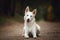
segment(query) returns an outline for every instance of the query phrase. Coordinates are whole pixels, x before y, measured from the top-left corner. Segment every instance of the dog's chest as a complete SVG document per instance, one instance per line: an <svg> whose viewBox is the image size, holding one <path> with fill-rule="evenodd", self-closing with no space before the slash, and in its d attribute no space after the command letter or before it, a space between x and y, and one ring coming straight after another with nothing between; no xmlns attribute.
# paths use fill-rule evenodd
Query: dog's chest
<svg viewBox="0 0 60 40"><path fill-rule="evenodd" d="M28 31L30 32L33 31L33 30L35 27L34 23L32 26L31 23L28 27Z"/></svg>
<svg viewBox="0 0 60 40"><path fill-rule="evenodd" d="M33 29L32 25L31 27L28 27L28 31L31 32Z"/></svg>

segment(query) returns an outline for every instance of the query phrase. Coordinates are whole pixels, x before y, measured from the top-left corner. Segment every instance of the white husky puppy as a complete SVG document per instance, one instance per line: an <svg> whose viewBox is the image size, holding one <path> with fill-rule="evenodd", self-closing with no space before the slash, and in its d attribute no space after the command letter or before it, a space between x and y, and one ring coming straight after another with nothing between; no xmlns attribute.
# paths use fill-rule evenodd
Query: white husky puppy
<svg viewBox="0 0 60 40"><path fill-rule="evenodd" d="M24 36L25 38L29 38L29 35L27 34L31 33L33 36L33 38L37 38L37 34L38 36L37 32L40 32L40 27L37 23L36 25L35 19L35 16L37 11L35 8L32 12L29 10L29 6L27 6L25 10L24 21L24 26L23 30L24 32Z"/></svg>

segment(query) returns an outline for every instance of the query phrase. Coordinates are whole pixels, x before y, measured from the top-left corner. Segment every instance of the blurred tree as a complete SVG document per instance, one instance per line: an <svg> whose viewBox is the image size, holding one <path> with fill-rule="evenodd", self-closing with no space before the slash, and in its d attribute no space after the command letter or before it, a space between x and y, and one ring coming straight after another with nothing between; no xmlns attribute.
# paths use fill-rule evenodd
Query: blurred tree
<svg viewBox="0 0 60 40"><path fill-rule="evenodd" d="M29 1L30 0L19 0L20 5L20 9L19 12L20 10L19 14L23 16L24 14L24 12L27 5L28 7Z"/></svg>
<svg viewBox="0 0 60 40"><path fill-rule="evenodd" d="M10 16L14 16L15 8L15 6L16 0L0 0L1 4L0 3L1 8L0 6L1 13L0 14L3 15Z"/></svg>
<svg viewBox="0 0 60 40"><path fill-rule="evenodd" d="M52 21L53 21L54 17L53 8L51 5L51 4L48 5L48 9L47 12L48 10L47 15L47 20Z"/></svg>
<svg viewBox="0 0 60 40"><path fill-rule="evenodd" d="M15 10L16 4L16 0L11 0L11 4L10 7L11 9L9 15L13 17L15 14Z"/></svg>
<svg viewBox="0 0 60 40"><path fill-rule="evenodd" d="M55 15L55 19L53 20L60 20L60 1L58 0L53 0L51 4L53 6L53 10Z"/></svg>

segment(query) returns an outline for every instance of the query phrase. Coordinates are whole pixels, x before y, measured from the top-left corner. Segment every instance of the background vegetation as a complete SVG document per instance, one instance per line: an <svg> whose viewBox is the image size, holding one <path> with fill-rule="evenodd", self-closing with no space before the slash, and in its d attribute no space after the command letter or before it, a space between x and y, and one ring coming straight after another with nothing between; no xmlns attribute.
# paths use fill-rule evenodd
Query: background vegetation
<svg viewBox="0 0 60 40"><path fill-rule="evenodd" d="M19 21L19 22L23 21L24 11L27 5L28 6L29 6L31 10L32 11L35 7L37 9L37 13L36 18L37 21L43 19L43 20L52 21L60 21L60 4L59 0L0 0L0 24L2 24L6 22L11 22L12 20L15 21Z"/></svg>

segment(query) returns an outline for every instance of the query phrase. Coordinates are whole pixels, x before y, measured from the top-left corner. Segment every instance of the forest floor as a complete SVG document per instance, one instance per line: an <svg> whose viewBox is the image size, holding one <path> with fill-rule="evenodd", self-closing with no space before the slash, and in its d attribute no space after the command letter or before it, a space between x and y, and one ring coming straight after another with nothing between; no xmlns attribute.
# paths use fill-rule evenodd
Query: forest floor
<svg viewBox="0 0 60 40"><path fill-rule="evenodd" d="M60 40L60 22L53 22L41 21L36 22L41 26L41 28L40 35L41 33L40 37L37 37L37 39L32 38L26 39L22 36L23 23L22 22L20 23L21 22L9 23L11 24L7 23L5 25L1 25L0 28L0 40Z"/></svg>

